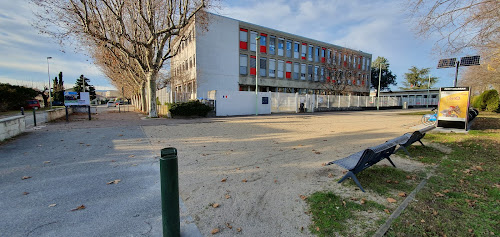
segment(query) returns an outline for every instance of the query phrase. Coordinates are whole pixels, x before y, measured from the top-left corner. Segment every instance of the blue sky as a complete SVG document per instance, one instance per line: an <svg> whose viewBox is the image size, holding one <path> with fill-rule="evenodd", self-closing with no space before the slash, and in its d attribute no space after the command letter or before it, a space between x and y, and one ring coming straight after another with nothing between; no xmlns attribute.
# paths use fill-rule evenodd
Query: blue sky
<svg viewBox="0 0 500 237"><path fill-rule="evenodd" d="M221 7L211 11L221 15L310 38L370 53L374 59L378 56L386 57L390 63L390 68L397 76L398 86L392 86L393 91L403 84L404 74L411 66L430 67L432 75L440 78L436 86L452 86L454 77L454 69L435 69L439 56L431 53L435 38L421 39L416 37L412 30L412 25L405 17L403 1L397 0L376 1L362 0L269 0L265 1L249 0L229 0L221 2ZM64 47L49 37L38 33L31 25L34 18L32 11L36 9L26 0L15 1L0 0L0 53L0 82L40 87L48 84L47 65L46 57L51 56L50 65L50 77L54 78L58 72L63 71L66 87L72 86L81 74L85 75L97 89L110 89L114 88L109 81L78 46L77 44L65 43Z"/></svg>

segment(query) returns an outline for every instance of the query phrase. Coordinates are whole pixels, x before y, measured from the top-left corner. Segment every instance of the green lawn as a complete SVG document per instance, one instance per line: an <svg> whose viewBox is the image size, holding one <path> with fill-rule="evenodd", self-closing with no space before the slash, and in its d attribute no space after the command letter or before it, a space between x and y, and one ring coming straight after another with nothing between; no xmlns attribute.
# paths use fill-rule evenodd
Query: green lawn
<svg viewBox="0 0 500 237"><path fill-rule="evenodd" d="M433 175L416 197L392 225L385 236L491 236L500 234L500 115L495 113L481 113L474 123L473 129L467 134L427 134L425 143L438 143L452 149L451 154L446 155L432 147L410 146L409 151L413 158L406 157L403 152L396 155L428 164L434 169ZM388 166L374 166L356 175L363 186L370 194L373 200L383 200L376 202L366 201L361 204L359 198L345 197L339 193L335 194L336 190L317 192L308 197L309 211L313 221L309 228L313 234L320 236L367 236L373 234L394 209L385 199L389 197L394 198L398 206L405 198L394 194L411 192L426 174L422 172L410 173ZM343 185L356 187L351 179L344 181Z"/></svg>

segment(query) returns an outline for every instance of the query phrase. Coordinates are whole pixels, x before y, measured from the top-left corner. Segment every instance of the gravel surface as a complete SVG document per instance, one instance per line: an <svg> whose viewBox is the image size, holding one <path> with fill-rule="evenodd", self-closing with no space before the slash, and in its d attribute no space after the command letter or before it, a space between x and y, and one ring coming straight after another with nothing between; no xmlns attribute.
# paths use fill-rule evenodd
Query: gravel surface
<svg viewBox="0 0 500 237"><path fill-rule="evenodd" d="M203 235L209 236L212 230L218 228L220 236L232 236L239 234L246 236L309 236L308 227L311 218L306 214L307 206L300 196L327 189L340 189L347 195L361 195L361 191L353 187L345 187L335 183L343 174L343 170L336 166L322 167L323 163L342 158L355 152L380 143L410 131L418 121L418 116L397 116L398 111L367 111L363 112L346 112L245 117L219 118L200 120L195 119L185 124L143 125L143 130L155 149L172 146L179 150L180 192L190 214L195 220ZM422 168L422 164L394 157L397 168L409 170ZM219 204L216 209L212 204ZM390 164L385 161L381 164Z"/></svg>

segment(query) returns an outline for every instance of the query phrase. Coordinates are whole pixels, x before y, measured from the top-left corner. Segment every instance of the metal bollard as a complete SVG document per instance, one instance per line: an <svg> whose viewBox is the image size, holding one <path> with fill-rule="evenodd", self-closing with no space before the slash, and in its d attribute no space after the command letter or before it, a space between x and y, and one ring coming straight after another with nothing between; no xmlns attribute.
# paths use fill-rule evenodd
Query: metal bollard
<svg viewBox="0 0 500 237"><path fill-rule="evenodd" d="M118 103L119 114L121 112L120 109L120 104Z"/></svg>
<svg viewBox="0 0 500 237"><path fill-rule="evenodd" d="M25 115L24 111L24 107L21 107L21 115Z"/></svg>
<svg viewBox="0 0 500 237"><path fill-rule="evenodd" d="M34 126L36 127L37 126L36 119L36 108L33 108L33 112Z"/></svg>
<svg viewBox="0 0 500 237"><path fill-rule="evenodd" d="M179 195L178 172L177 149L172 147L161 149L160 167L161 189L162 215L163 237L176 237L180 236L180 227L179 204Z"/></svg>
<svg viewBox="0 0 500 237"><path fill-rule="evenodd" d="M66 122L69 122L69 117L68 108L69 107L65 106L66 120Z"/></svg>
<svg viewBox="0 0 500 237"><path fill-rule="evenodd" d="M91 108L92 107L88 106L88 114L89 122L91 119Z"/></svg>

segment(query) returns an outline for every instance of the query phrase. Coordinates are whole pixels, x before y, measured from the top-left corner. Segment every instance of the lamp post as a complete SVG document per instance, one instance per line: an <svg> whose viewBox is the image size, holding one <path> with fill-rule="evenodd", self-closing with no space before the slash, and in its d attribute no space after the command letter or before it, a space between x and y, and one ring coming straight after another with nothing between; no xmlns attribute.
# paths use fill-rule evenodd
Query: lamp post
<svg viewBox="0 0 500 237"><path fill-rule="evenodd" d="M52 57L47 57L48 74L48 82L49 88L48 86L49 94L49 100L48 98L50 108L52 108L51 97L51 92L50 77L49 63L49 59L52 59Z"/></svg>
<svg viewBox="0 0 500 237"><path fill-rule="evenodd" d="M259 44L260 36L258 36L255 38L256 42L256 73L255 84L256 102L256 115L258 115L258 84L259 66Z"/></svg>
<svg viewBox="0 0 500 237"><path fill-rule="evenodd" d="M380 63L379 66L379 75L377 94L377 110L379 110L380 92L380 88L381 80L382 70L381 72L382 68L382 63Z"/></svg>
<svg viewBox="0 0 500 237"><path fill-rule="evenodd" d="M430 84L431 76L429 73L428 84L428 88L427 103L427 107L426 105L427 109L429 107L430 95Z"/></svg>

